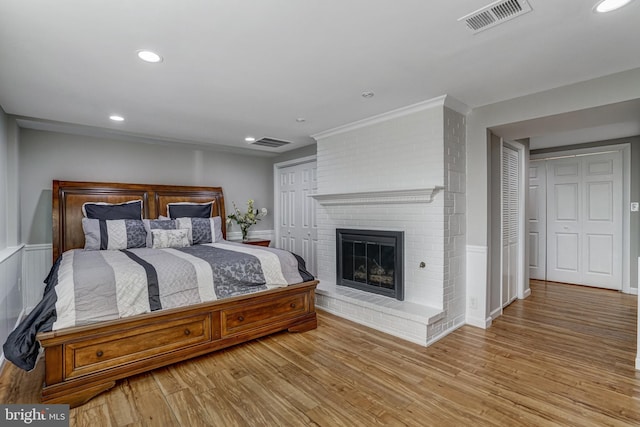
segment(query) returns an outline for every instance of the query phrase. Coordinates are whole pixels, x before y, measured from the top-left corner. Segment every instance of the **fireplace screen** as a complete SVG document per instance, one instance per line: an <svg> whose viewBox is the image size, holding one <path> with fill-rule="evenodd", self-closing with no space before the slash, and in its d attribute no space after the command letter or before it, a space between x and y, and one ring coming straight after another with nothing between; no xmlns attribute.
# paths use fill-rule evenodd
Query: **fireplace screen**
<svg viewBox="0 0 640 427"><path fill-rule="evenodd" d="M401 300L404 298L403 285L403 232L368 230L337 229L336 235L337 249L337 284L388 296Z"/></svg>

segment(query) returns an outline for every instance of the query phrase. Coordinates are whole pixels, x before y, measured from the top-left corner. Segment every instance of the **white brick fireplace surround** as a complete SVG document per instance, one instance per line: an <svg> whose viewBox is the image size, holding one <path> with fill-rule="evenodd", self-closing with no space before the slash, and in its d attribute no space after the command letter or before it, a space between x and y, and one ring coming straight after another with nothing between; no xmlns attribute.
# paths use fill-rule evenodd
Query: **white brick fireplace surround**
<svg viewBox="0 0 640 427"><path fill-rule="evenodd" d="M317 211L318 239L318 277L320 281L316 294L318 308L418 344L427 345L465 323L465 115L468 111L467 107L448 96L438 98L315 135L317 142L318 189L315 197L319 205ZM404 301L336 285L336 228L404 231Z"/></svg>

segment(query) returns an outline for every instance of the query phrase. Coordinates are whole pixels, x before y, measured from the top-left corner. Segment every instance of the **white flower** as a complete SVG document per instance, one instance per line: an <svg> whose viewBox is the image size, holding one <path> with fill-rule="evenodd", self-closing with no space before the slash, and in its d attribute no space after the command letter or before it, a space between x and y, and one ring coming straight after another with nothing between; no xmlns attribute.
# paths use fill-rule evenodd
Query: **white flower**
<svg viewBox="0 0 640 427"><path fill-rule="evenodd" d="M227 216L227 223L230 224L233 220L240 226L242 230L248 230L252 225L257 224L261 217L267 215L268 211L265 207L260 210L254 208L254 200L250 198L247 202L247 211L243 213L238 208L234 202L232 202L234 210L234 213Z"/></svg>

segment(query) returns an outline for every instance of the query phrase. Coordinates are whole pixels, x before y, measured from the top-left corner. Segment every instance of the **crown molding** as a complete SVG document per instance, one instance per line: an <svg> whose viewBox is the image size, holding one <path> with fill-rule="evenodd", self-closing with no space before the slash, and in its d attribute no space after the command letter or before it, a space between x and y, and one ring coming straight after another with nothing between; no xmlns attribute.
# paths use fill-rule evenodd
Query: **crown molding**
<svg viewBox="0 0 640 427"><path fill-rule="evenodd" d="M444 95L434 98L377 115L314 134L310 136L317 141L333 136L358 129L373 125L378 123L405 116L418 112L433 108L443 107L445 106L466 116L471 110L468 106L449 95Z"/></svg>

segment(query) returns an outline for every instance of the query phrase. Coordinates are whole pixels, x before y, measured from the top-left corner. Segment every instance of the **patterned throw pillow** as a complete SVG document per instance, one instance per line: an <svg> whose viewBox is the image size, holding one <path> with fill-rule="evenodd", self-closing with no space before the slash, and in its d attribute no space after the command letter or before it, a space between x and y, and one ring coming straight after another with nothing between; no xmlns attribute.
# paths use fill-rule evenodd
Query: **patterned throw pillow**
<svg viewBox="0 0 640 427"><path fill-rule="evenodd" d="M177 221L166 218L167 219L156 219L152 220L148 219L144 219L143 222L147 233L146 242L146 247L153 248L152 235L152 230L157 229L162 229L166 230L179 229Z"/></svg>
<svg viewBox="0 0 640 427"><path fill-rule="evenodd" d="M142 220L127 219L115 220L105 220L82 218L82 224L85 236L85 249L92 250L114 250L136 248L141 248L146 246L146 241L147 233Z"/></svg>
<svg viewBox="0 0 640 427"><path fill-rule="evenodd" d="M189 230L185 229L151 229L152 237L152 248L178 248L190 246L189 240L188 238Z"/></svg>
<svg viewBox="0 0 640 427"><path fill-rule="evenodd" d="M224 240L223 238L221 226L222 224L221 217L217 216L212 218L179 218L176 220L178 224L178 228L190 229L190 240L193 245L218 242Z"/></svg>

